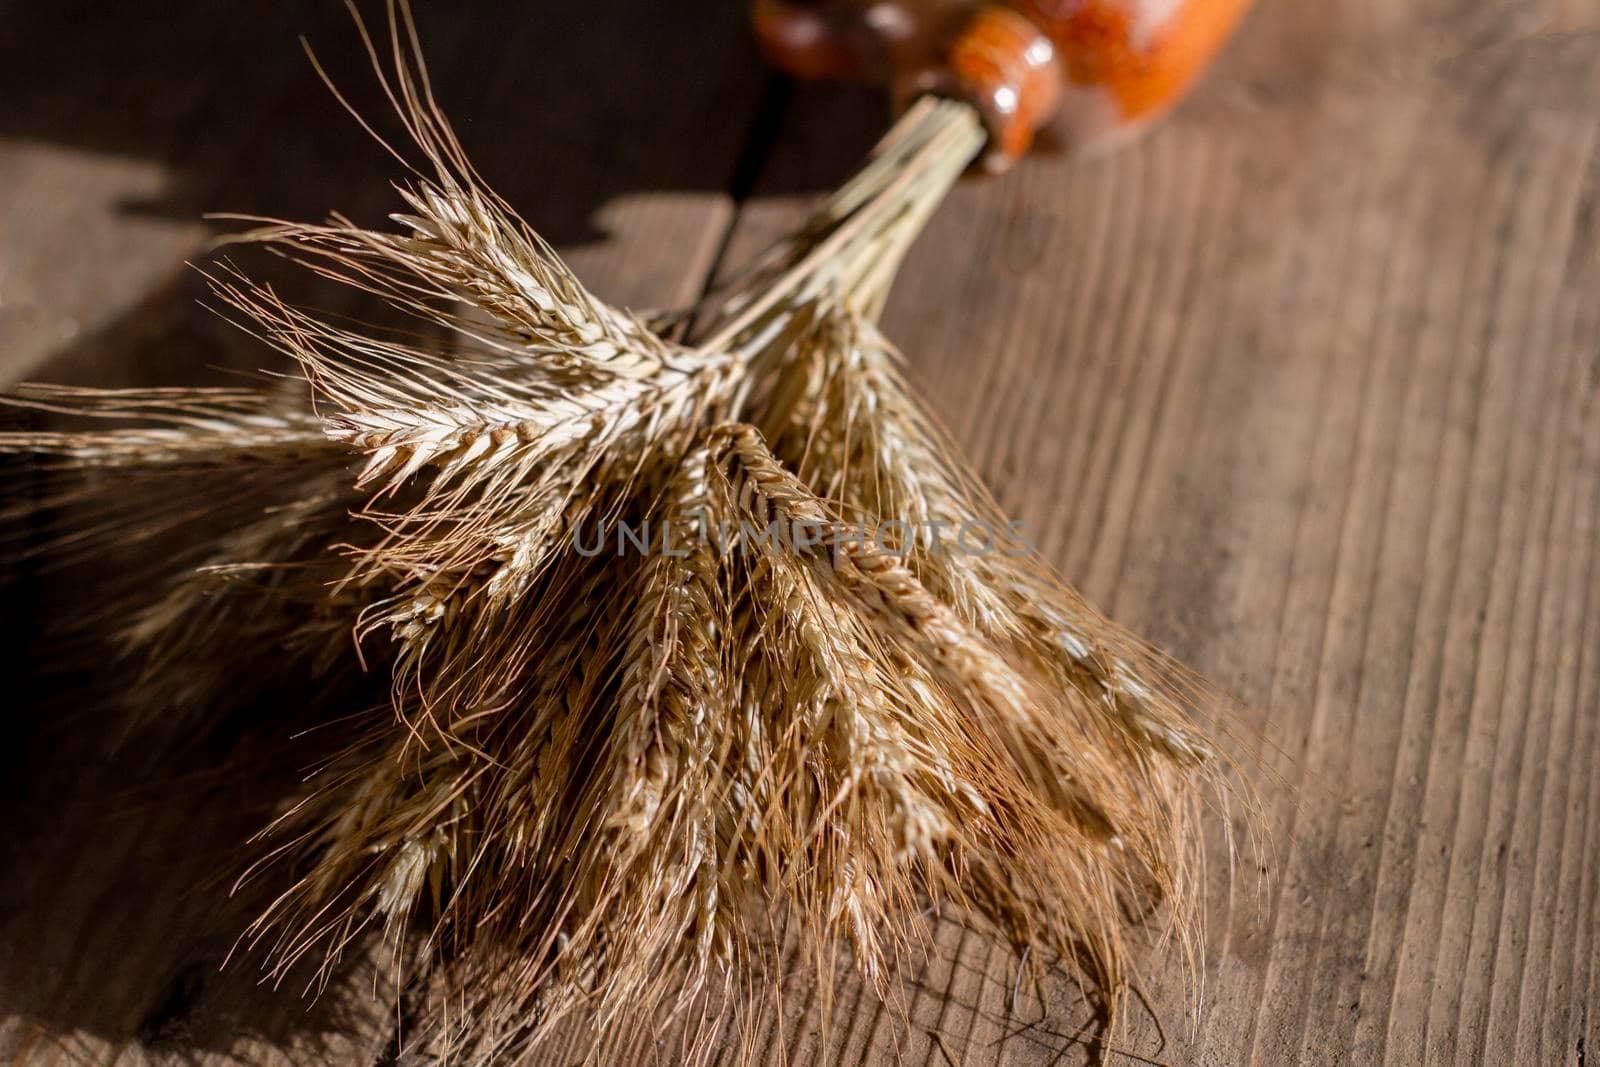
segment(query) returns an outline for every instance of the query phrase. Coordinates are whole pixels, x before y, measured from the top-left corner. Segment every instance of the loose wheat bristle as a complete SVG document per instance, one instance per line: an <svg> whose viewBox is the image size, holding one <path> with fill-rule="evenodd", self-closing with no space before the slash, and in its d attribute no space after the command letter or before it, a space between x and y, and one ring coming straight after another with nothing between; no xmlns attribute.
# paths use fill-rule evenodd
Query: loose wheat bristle
<svg viewBox="0 0 1600 1067"><path fill-rule="evenodd" d="M227 681L194 665L247 662L246 649L295 648L295 671L363 668L389 680L393 713L351 720L349 744L260 837L263 869L297 873L244 938L280 977L308 957L330 969L369 930L407 947L407 975L427 1006L406 1042L462 1064L499 1064L573 1024L589 1028L593 1063L632 1034L677 1025L689 1059L705 1058L749 1029L774 994L785 937L800 942L799 967L827 985L842 953L887 997L899 964L926 942L927 909L954 909L1026 952L1069 962L1112 1012L1127 985L1126 910L1158 899L1189 966L1196 961L1200 806L1227 772L1210 720L1216 697L1189 674L1094 612L1029 550L906 384L895 353L873 323L910 240L983 142L978 120L964 105L926 100L907 113L858 177L700 311L700 340L676 344L591 294L474 171L434 100L406 7L391 5L387 49L367 38L380 80L421 163L402 186L398 232L261 220L237 241L272 246L328 278L374 293L448 337L434 344L370 335L291 306L230 267L215 271L213 289L249 328L296 363L308 392L29 390L11 402L124 423L121 428L0 434L0 452L27 452L90 499L105 498L97 470L129 469L158 486L200 469L238 471L242 505L207 504L185 574L121 613L120 641L143 661L142 704L205 706ZM983 554L941 551L927 528L978 522L1003 541ZM659 544L644 552L583 551L621 520L646 521ZM153 508L148 528L195 530L194 509ZM774 524L816 536L773 539ZM334 687L324 713L345 715Z"/></svg>

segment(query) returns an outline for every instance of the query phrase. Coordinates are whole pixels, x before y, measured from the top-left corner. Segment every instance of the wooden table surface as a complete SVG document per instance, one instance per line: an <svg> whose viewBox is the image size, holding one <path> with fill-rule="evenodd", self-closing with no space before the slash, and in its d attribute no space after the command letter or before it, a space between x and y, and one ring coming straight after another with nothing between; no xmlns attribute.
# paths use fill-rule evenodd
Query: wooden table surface
<svg viewBox="0 0 1600 1067"><path fill-rule="evenodd" d="M1151 954L1141 962L1144 999L1109 1062L1236 1064L1580 1064L1600 1055L1600 730L1600 581L1594 569L1600 485L1600 3L1595 0L1264 0L1205 88L1170 122L1134 148L1097 162L1038 155L1005 179L966 181L946 202L903 270L885 320L928 395L1008 506L1090 598L1188 660L1246 702L1246 727L1262 737L1271 882L1214 863L1203 997L1196 1016L1180 970ZM260 365L260 354L194 304L202 288L185 265L213 232L199 216L221 209L314 217L331 208L380 219L394 172L318 87L294 40L302 32L353 90L366 81L343 10L332 2L0 3L0 376L104 383L189 382L208 364ZM485 174L605 297L639 307L684 304L844 175L887 120L873 94L781 84L755 63L739 5L550 0L535 5L418 4L440 95ZM392 995L375 961L315 1006L219 965L247 910L217 877L250 829L254 786L196 772L201 790L153 785L139 759L105 755L88 724L12 694L5 783L14 790L0 857L0 1061L50 1063L394 1063ZM910 1032L847 990L835 1049L818 1049L814 1016L792 1011L789 1043L806 1063L1079 1063L1094 1050L1069 1037L1071 1005L1030 1028L1011 1015L1011 964L1002 948L951 928L912 985ZM48 597L24 584L4 606L15 670Z"/></svg>

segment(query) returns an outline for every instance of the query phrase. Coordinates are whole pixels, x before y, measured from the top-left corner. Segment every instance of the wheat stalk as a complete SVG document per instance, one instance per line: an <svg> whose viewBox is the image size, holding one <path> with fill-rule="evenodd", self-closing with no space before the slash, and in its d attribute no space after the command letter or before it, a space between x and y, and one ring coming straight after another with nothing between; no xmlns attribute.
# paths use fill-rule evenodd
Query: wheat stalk
<svg viewBox="0 0 1600 1067"><path fill-rule="evenodd" d="M411 948L407 973L429 1005L409 1042L465 1064L502 1063L574 1023L589 1029L591 1062L603 1062L633 1035L676 1025L690 1060L751 1034L776 993L785 936L798 937L800 969L829 985L842 950L885 997L902 960L926 945L926 909L954 909L1023 949L1069 962L1113 1014L1128 982L1124 911L1156 898L1192 967L1198 920L1199 807L1227 770L1207 721L1217 697L1189 674L1093 611L1022 544L978 555L944 552L922 532L931 523L1009 524L912 391L874 322L909 243L984 141L976 115L964 105L925 99L906 113L860 174L697 312L698 338L677 343L592 295L473 169L434 99L407 9L393 5L383 47L361 27L381 83L415 152L396 232L260 219L235 241L267 246L422 321L434 340L359 331L291 306L229 266L211 276L217 297L299 368L311 398L277 391L24 391L11 403L128 424L111 430L3 433L0 452L24 452L107 508L107 467L165 486L202 470L236 470L246 502L151 509L126 536L164 536L209 516L184 574L153 597L102 606L142 664L141 699L206 706L223 682L192 682L185 661L237 662L247 648L300 648L303 673L361 667L389 682L391 710L344 721L350 743L260 837L263 856L247 877L286 865L297 874L243 938L281 979L302 959L319 960L322 980L368 929ZM642 517L682 551L584 552L582 535ZM345 716L355 687L329 688L324 713Z"/></svg>

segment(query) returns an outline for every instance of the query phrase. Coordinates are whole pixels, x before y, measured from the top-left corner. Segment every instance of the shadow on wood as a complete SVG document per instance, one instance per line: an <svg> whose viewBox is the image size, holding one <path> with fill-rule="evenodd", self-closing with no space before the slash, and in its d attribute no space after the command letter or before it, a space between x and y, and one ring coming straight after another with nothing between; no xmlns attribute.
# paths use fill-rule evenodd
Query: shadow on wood
<svg viewBox="0 0 1600 1067"><path fill-rule="evenodd" d="M304 1L230 7L183 0L160 13L71 3L8 13L0 42L0 173L15 195L0 211L11 289L0 311L0 376L99 386L201 384L283 364L258 343L201 307L206 283L182 261L204 257L203 213L222 210L314 220L332 208L375 225L399 205L389 183L403 172L337 105L294 43L303 32L342 91L387 134L396 133L352 26L339 4ZM231 896L232 879L255 854L246 841L295 790L322 741L291 738L293 694L260 694L222 726L195 737L181 723L124 738L115 696L128 677L110 666L78 677L43 676L38 666L58 639L48 625L96 580L12 571L4 588L5 667L13 688L3 757L9 815L0 846L0 1054L24 1062L114 1058L118 1047L164 1058L370 1062L392 1038L392 994L372 990L386 975L370 958L352 960L345 981L313 1004L298 999L308 974L269 989L248 957L220 969L238 934L282 885L268 877ZM757 66L738 5L630 5L617 0L566 0L551 4L425 5L416 16L438 95L482 173L605 296L624 302L683 303L697 297L768 142L761 136L785 98ZM383 310L257 254L246 265L289 298L371 320ZM848 92L841 103L857 131L826 144L815 178L819 191L849 172L878 124ZM697 227L693 248L674 238L670 226ZM382 6L367 4L365 14L381 30Z"/></svg>

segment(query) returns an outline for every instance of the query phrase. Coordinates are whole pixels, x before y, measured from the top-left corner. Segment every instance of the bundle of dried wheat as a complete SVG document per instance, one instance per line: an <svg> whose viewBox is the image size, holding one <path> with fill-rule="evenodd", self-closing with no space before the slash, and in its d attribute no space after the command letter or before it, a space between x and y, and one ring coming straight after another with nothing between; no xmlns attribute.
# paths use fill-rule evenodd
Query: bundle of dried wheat
<svg viewBox="0 0 1600 1067"><path fill-rule="evenodd" d="M641 1029L678 1024L690 1055L705 1054L762 999L786 937L825 982L840 948L880 987L922 938L929 909L953 909L1040 957L1067 959L1113 1005L1125 986L1124 909L1157 899L1192 958L1199 838L1192 816L1222 766L1200 723L1212 697L1191 675L1095 613L1028 551L905 385L894 353L872 322L906 246L984 141L969 107L927 100L908 112L859 176L703 312L703 340L679 344L590 294L473 170L436 105L402 7L378 75L427 170L412 172L399 232L273 222L246 235L427 322L433 342L352 329L290 306L231 270L214 287L259 335L296 361L309 390L94 392L34 387L12 402L127 424L107 431L0 435L0 451L31 453L62 487L57 500L125 498L132 474L162 489L132 528L147 536L190 530L193 555L180 578L123 615L118 639L146 665L138 697L153 709L204 708L259 670L354 676L356 663L390 681L392 713L348 719L350 746L263 835L264 866L288 864L296 878L248 934L280 975L308 955L326 966L374 924L411 946L409 979L430 993L411 1039L462 1063L500 1063L575 1019L612 1044ZM968 524L987 533L984 551L952 550L937 534ZM329 686L327 716L347 715L348 690ZM95 536L77 528L57 548Z"/></svg>

